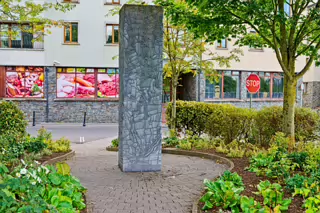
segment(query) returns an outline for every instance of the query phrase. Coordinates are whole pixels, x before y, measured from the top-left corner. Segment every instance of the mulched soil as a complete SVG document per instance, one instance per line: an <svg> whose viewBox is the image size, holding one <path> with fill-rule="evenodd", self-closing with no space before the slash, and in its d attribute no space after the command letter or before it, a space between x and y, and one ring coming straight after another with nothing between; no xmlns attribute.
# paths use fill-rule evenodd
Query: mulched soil
<svg viewBox="0 0 320 213"><path fill-rule="evenodd" d="M225 154L219 153L213 150L206 150L208 151L203 151L201 152L212 153L229 159L234 162L234 167L232 171L232 172L236 172L243 178L244 186L245 184L245 189L242 193L242 195L245 195L249 197L253 197L256 201L263 203L263 199L262 196L256 195L252 192L256 192L258 191L256 187L260 182L261 181L269 180L272 183L276 182L276 180L273 180L266 177L260 177L256 176L256 174L251 172L245 171L245 168L249 166L249 159L245 157L241 158L231 158L226 156ZM303 198L299 196L295 196L290 205L289 208L288 212L291 213L303 213L306 211L302 208L303 202ZM285 198L291 198L291 193L284 189L285 194ZM219 207L214 209L206 212L219 212ZM203 204L204 203L200 203L200 208L202 208ZM198 151L200 150L196 150L194 151ZM204 191L203 194L205 193Z"/></svg>

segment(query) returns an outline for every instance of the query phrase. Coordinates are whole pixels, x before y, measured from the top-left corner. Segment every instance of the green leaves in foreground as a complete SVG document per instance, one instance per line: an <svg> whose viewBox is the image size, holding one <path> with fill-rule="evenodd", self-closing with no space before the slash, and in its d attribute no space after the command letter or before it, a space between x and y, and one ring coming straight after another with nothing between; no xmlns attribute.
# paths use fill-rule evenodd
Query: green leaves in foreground
<svg viewBox="0 0 320 213"><path fill-rule="evenodd" d="M242 179L237 173L231 173L230 171L226 171L219 179L213 182L208 180L203 180L207 190L206 194L199 201L204 203L203 210L207 210L212 209L216 207L221 208L225 210L230 210L234 213L242 212L247 213L269 213L267 212L279 213L287 211L289 206L293 200L289 199L284 199L284 194L281 185L276 183L272 184L268 181L261 182L257 187L259 191L255 193L262 196L264 200L262 204L254 200L254 198L245 196L241 196L241 194L244 190ZM309 205L314 205L311 200Z"/></svg>

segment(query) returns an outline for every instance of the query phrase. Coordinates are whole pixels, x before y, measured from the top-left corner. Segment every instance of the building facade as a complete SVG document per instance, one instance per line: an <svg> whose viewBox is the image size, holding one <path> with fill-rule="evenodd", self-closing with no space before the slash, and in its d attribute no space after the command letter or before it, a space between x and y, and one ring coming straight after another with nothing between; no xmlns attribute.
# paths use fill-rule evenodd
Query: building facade
<svg viewBox="0 0 320 213"><path fill-rule="evenodd" d="M44 16L56 20L63 20L68 23L63 28L56 27L51 29L51 34L46 36L43 42L32 42L33 35L21 32L15 39L4 36L0 37L0 99L13 101L19 104L26 114L28 119L32 120L33 111L35 113L37 122L82 122L86 112L88 122L113 123L118 121L119 77L118 61L119 39L119 17L110 15L110 10L126 2L121 0L102 0L93 2L84 0L72 1L76 6L71 12L63 13L52 10L45 12ZM215 66L221 76L217 82L209 82L202 73L195 77L191 75L184 75L181 81L182 87L179 87L178 95L179 99L186 100L202 101L210 103L230 103L240 107L249 107L250 96L247 92L245 85L245 80L250 73L257 73L261 79L261 89L259 93L252 96L253 107L260 108L264 106L281 105L283 96L283 75L272 49L253 49L249 47L244 47L240 62L232 62L229 68ZM316 107L314 100L319 100L317 87L320 87L316 76L320 69L314 66L307 76L304 96L311 100L311 107ZM226 56L235 47L232 41L222 40L209 47L210 50ZM15 23L3 21L0 25L1 32L13 30L17 27ZM302 78L297 88L298 93L297 104L302 105ZM305 63L306 58L300 57L297 62L297 70L301 70ZM164 93L163 103L170 99ZM204 59L208 56L204 55Z"/></svg>

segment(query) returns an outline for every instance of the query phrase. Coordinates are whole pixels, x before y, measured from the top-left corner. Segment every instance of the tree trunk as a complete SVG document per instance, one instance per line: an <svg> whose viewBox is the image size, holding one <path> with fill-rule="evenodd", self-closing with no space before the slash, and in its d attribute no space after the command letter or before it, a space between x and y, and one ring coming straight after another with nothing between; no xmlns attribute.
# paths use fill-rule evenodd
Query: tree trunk
<svg viewBox="0 0 320 213"><path fill-rule="evenodd" d="M177 80L173 78L171 82L172 86L171 89L172 87L172 104L171 121L172 125L171 129L175 131L176 131L176 105L177 89Z"/></svg>
<svg viewBox="0 0 320 213"><path fill-rule="evenodd" d="M283 113L283 132L290 138L289 149L290 150L292 150L295 144L295 125L294 127L295 110L296 97L297 93L296 92L297 80L294 76L292 80L289 80L288 76L284 75L284 92Z"/></svg>

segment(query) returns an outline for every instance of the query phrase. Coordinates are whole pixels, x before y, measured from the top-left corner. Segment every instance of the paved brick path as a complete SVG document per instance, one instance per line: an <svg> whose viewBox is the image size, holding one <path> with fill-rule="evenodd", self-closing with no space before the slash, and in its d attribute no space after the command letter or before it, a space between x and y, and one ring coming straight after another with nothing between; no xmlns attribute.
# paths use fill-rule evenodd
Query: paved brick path
<svg viewBox="0 0 320 213"><path fill-rule="evenodd" d="M73 148L77 153L75 157L68 162L72 169L72 173L79 178L84 185L88 188L87 199L92 204L94 213L178 213L184 213L191 212L192 204L200 195L203 188L202 181L206 178L211 179L222 173L225 169L225 166L216 164L212 161L194 157L180 156L163 154L163 167L162 172L156 173L122 173L117 166L117 153L105 151L105 147L110 144L110 139L105 139L84 144L75 144Z"/></svg>

